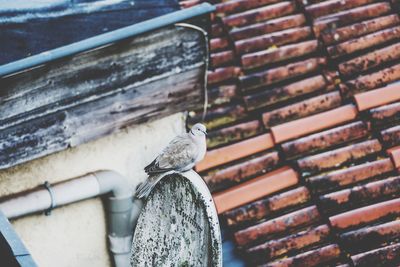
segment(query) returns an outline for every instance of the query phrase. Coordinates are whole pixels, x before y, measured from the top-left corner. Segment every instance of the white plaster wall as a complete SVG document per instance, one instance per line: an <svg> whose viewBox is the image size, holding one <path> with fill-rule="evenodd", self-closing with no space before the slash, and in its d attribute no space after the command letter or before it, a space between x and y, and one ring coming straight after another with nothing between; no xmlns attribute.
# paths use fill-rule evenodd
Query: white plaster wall
<svg viewBox="0 0 400 267"><path fill-rule="evenodd" d="M18 192L40 185L47 181L52 183L72 178L93 171L101 169L109 169L117 171L129 179L133 188L141 181L146 178L143 168L146 164L150 163L163 147L176 135L184 132L184 114L176 114L150 123L128 128L116 134L64 151L5 170L0 170L0 196ZM29 216L11 221L15 229L22 239L35 260L41 267L100 267L111 266L110 258L107 249L105 222L103 207L100 199L96 198L55 209L50 216L38 215Z"/></svg>

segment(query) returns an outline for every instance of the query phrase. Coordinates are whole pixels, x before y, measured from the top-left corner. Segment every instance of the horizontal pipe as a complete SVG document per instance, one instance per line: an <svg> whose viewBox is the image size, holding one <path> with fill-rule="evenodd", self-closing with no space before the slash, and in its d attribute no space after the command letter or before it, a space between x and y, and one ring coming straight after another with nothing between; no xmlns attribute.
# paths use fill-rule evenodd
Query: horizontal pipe
<svg viewBox="0 0 400 267"><path fill-rule="evenodd" d="M109 248L114 257L114 262L116 267L130 267L129 259L132 241L133 231L140 213L142 205L141 200L132 201L133 197L133 192L129 184L124 177L113 171L97 171L80 177L65 181L52 185L46 184L42 187L20 193L15 197L10 197L0 203L0 210L10 219L38 212L52 209L60 206L69 204L101 195L109 194L106 203L106 207L108 223L108 230Z"/></svg>
<svg viewBox="0 0 400 267"><path fill-rule="evenodd" d="M17 197L10 198L0 203L0 208L7 218L11 219L47 210L53 206L53 208L72 203L97 196L100 192L100 188L96 178L93 174L89 174L77 178L52 185L50 190L46 189L45 186L40 187L34 190L19 194ZM53 196L53 201L50 193L51 189Z"/></svg>

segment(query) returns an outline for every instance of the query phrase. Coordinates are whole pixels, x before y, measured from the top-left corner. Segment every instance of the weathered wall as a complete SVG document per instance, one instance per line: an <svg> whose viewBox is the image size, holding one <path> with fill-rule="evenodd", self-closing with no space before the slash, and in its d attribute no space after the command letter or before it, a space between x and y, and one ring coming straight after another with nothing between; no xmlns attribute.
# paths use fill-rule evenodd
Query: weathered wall
<svg viewBox="0 0 400 267"><path fill-rule="evenodd" d="M18 192L34 187L47 181L52 183L64 180L100 169L111 169L117 171L128 178L133 188L146 177L143 168L146 164L150 163L154 156L176 135L184 131L184 119L182 114L176 114L150 123L126 129L119 133L108 136L104 138L12 168L0 171L0 196ZM12 221L15 229L27 246L39 266L50 267L56 266L61 267L74 266L72 267L110 266L110 258L107 251L105 221L102 203L99 198L96 198L54 210L51 216L38 215L30 216Z"/></svg>

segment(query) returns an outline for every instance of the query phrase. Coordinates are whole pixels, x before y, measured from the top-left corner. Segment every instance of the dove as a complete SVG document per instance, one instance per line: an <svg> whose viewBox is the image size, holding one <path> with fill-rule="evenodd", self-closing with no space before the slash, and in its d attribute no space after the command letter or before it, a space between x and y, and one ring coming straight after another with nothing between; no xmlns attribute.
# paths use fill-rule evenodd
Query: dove
<svg viewBox="0 0 400 267"><path fill-rule="evenodd" d="M147 197L158 182L164 177L172 173L181 173L189 170L193 168L195 164L203 159L206 153L206 128L202 123L198 123L193 126L189 132L175 137L162 151L149 165L144 168L145 172L148 174L148 178L137 189L135 195L139 199Z"/></svg>

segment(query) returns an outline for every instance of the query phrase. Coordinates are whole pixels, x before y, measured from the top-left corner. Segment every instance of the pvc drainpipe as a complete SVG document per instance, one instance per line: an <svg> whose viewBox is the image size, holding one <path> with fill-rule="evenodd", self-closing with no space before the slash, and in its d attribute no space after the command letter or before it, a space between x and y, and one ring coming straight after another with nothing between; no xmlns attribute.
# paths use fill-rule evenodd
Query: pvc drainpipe
<svg viewBox="0 0 400 267"><path fill-rule="evenodd" d="M86 175L52 185L45 183L44 187L26 191L10 197L0 203L0 209L5 215L9 219L17 218L26 215L44 211L48 214L53 208L98 196L108 194L106 205L106 209L108 224L108 229L109 249L113 255L114 261L116 267L130 267L130 263L129 259L131 247L133 232L142 207L142 201L133 198L133 193L127 181L118 173L111 171L97 171Z"/></svg>

